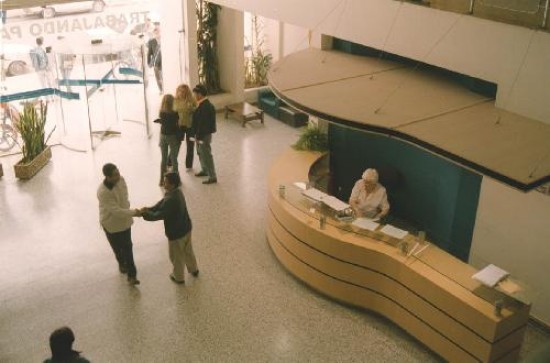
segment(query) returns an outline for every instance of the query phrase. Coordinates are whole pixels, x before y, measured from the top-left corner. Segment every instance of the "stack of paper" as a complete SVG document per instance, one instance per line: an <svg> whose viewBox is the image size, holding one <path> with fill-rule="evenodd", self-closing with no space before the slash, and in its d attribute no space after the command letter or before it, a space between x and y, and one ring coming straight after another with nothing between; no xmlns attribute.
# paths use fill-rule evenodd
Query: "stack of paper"
<svg viewBox="0 0 550 363"><path fill-rule="evenodd" d="M497 284L503 279L509 275L508 272L492 264L491 264L486 267L475 274L472 277L485 285L490 287L494 287Z"/></svg>
<svg viewBox="0 0 550 363"><path fill-rule="evenodd" d="M326 194L314 188L310 188L310 189L305 190L301 193L304 195L316 201L322 201Z"/></svg>
<svg viewBox="0 0 550 363"><path fill-rule="evenodd" d="M387 224L380 230L385 234L395 238L400 239L404 238L408 233L408 231L397 228L389 224Z"/></svg>
<svg viewBox="0 0 550 363"><path fill-rule="evenodd" d="M375 222L371 219L365 218L357 218L352 224L357 227L368 230L373 231L377 229L380 224Z"/></svg>
<svg viewBox="0 0 550 363"><path fill-rule="evenodd" d="M306 183L302 182L294 182L293 185L302 190L306 190L307 188L307 187Z"/></svg>
<svg viewBox="0 0 550 363"><path fill-rule="evenodd" d="M343 211L351 207L350 206L350 205L346 203L341 201L335 197L327 195L322 198L323 203L324 203L336 211Z"/></svg>

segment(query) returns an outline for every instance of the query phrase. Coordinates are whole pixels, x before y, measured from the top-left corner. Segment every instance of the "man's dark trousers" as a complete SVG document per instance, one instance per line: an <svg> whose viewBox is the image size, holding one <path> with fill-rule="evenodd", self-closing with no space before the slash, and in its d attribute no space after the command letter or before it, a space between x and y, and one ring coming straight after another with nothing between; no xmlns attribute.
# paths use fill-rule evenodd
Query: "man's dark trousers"
<svg viewBox="0 0 550 363"><path fill-rule="evenodd" d="M133 253L133 249L131 237L131 228L124 231L114 233L110 233L105 230L106 235L109 242L117 260L119 265L119 269L122 271L126 270L129 278L136 278L137 273L136 268L134 262Z"/></svg>

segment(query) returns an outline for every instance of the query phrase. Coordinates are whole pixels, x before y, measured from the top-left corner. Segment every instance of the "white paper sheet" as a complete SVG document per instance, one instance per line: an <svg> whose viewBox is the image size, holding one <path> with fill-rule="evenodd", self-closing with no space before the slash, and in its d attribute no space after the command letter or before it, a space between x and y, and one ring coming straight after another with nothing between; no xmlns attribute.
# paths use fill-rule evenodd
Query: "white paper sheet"
<svg viewBox="0 0 550 363"><path fill-rule="evenodd" d="M343 211L351 207L350 206L350 205L346 203L341 201L335 197L333 196L328 195L323 197L322 201L331 208L335 210L336 211Z"/></svg>
<svg viewBox="0 0 550 363"><path fill-rule="evenodd" d="M389 224L387 224L380 230L385 234L395 238L400 239L404 238L408 233L408 231L400 229Z"/></svg>
<svg viewBox="0 0 550 363"><path fill-rule="evenodd" d="M310 189L305 190L301 193L304 195L314 200L318 201L322 201L326 194L314 188L310 188Z"/></svg>
<svg viewBox="0 0 550 363"><path fill-rule="evenodd" d="M496 284L509 275L508 272L492 264L490 264L483 269L479 271L471 277L489 287L494 287Z"/></svg>
<svg viewBox="0 0 550 363"><path fill-rule="evenodd" d="M302 190L306 190L307 188L306 183L302 182L294 182L293 185Z"/></svg>
<svg viewBox="0 0 550 363"><path fill-rule="evenodd" d="M369 230L372 231L376 230L380 224L375 222L371 219L365 218L357 218L352 224L357 227L363 229Z"/></svg>

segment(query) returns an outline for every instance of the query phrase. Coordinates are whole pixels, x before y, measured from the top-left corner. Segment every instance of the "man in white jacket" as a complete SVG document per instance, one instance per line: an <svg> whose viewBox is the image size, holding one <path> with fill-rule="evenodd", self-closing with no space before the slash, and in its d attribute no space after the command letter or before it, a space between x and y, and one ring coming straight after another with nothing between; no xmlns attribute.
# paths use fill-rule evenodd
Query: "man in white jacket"
<svg viewBox="0 0 550 363"><path fill-rule="evenodd" d="M129 284L136 285L140 283L137 279L137 271L134 263L132 247L131 232L131 226L133 223L133 217L141 215L139 210L131 210L129 201L127 185L124 179L120 174L118 169L113 163L107 163L103 167L104 180L99 187L97 193L99 204L100 223L105 232L119 265L119 272L127 274Z"/></svg>

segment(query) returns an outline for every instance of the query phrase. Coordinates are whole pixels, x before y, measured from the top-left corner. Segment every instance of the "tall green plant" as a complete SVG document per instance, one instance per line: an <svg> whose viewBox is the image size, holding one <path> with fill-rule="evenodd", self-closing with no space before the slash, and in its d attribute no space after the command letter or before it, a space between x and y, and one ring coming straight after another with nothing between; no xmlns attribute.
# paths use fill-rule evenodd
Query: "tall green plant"
<svg viewBox="0 0 550 363"><path fill-rule="evenodd" d="M209 93L217 93L221 92L219 69L219 64L217 50L217 36L218 14L222 6L210 3L204 0L197 0L197 20L198 18L197 40L199 82L207 87Z"/></svg>
<svg viewBox="0 0 550 363"><path fill-rule="evenodd" d="M267 75L272 62L272 55L268 53L264 53L264 44L263 23L257 15L253 15L251 21L251 34L252 38L250 39L251 55L245 58L245 87L247 88L264 86L268 84Z"/></svg>
<svg viewBox="0 0 550 363"><path fill-rule="evenodd" d="M47 104L41 101L39 103L35 104L28 102L24 104L23 112L21 113L17 128L21 136L22 142L20 145L23 155L22 163L30 162L45 150L48 141L56 127L51 130L46 138L45 129L47 113Z"/></svg>

